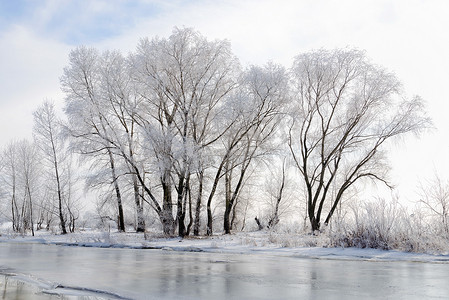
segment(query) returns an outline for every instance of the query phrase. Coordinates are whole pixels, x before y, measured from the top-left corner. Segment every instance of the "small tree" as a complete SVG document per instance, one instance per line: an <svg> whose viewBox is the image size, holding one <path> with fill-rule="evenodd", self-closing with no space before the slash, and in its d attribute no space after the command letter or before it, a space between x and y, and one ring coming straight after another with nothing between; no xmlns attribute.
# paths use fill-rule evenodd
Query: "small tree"
<svg viewBox="0 0 449 300"><path fill-rule="evenodd" d="M423 204L431 213L433 215L440 219L443 229L447 233L449 233L449 181L444 181L436 174L433 179L428 181L426 184L421 184L420 189L420 198L419 203Z"/></svg>
<svg viewBox="0 0 449 300"><path fill-rule="evenodd" d="M9 197L11 213L12 230L17 232L20 231L21 226L20 211L18 184L19 163L18 158L18 150L17 143L12 143L8 144L4 150L2 158L2 163L3 167L1 175L2 194L7 197Z"/></svg>
<svg viewBox="0 0 449 300"><path fill-rule="evenodd" d="M21 229L23 233L25 230L30 229L33 237L34 235L34 218L35 204L39 191L39 187L41 186L40 177L41 172L40 165L39 154L35 145L27 140L22 140L16 144L18 155L18 167L20 171L18 179L19 187L22 191L21 195L23 200L20 209L20 219L22 222Z"/></svg>
<svg viewBox="0 0 449 300"><path fill-rule="evenodd" d="M282 156L280 162L281 166L277 170L275 169L270 171L270 175L267 179L265 185L265 193L268 194L268 201L267 201L269 212L267 226L269 228L274 228L279 222L282 215L288 212L291 207L291 203L288 191L290 183L290 175L289 177L287 158L284 156Z"/></svg>

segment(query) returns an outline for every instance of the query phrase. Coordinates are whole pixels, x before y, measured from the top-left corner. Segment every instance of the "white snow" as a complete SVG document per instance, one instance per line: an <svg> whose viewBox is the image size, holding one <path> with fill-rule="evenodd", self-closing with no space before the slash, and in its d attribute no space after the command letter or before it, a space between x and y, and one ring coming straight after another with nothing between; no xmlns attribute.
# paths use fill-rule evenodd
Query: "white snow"
<svg viewBox="0 0 449 300"><path fill-rule="evenodd" d="M229 235L216 235L209 237L166 238L156 234L130 233L86 231L64 235L57 235L44 231L38 231L35 237L6 234L0 236L0 242L8 242L50 244L70 246L112 248L159 249L166 251L206 252L246 254L259 254L323 259L342 260L393 261L427 262L432 263L449 263L449 253L439 254L417 253L390 250L332 247L319 246L327 243L320 241L320 237L305 235L300 236L294 235L290 237L294 245L302 244L304 246L287 246L285 240L270 232L265 231L251 232L241 232Z"/></svg>

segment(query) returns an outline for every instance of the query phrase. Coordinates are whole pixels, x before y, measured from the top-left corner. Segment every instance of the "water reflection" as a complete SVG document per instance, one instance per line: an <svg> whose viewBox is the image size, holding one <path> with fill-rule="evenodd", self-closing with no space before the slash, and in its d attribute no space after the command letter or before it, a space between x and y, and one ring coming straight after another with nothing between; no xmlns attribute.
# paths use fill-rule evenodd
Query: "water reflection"
<svg viewBox="0 0 449 300"><path fill-rule="evenodd" d="M0 243L0 266L13 268L17 271L69 286L87 288L111 292L134 299L331 299L419 299L438 298L449 299L449 287L446 281L449 275L448 264L429 264L405 262L380 262L306 259L302 258L272 256L253 254L196 253L153 250L88 248L22 244ZM6 284L3 279L2 291L7 294L19 289L21 294L26 293L23 286ZM8 294L5 299L29 299Z"/></svg>

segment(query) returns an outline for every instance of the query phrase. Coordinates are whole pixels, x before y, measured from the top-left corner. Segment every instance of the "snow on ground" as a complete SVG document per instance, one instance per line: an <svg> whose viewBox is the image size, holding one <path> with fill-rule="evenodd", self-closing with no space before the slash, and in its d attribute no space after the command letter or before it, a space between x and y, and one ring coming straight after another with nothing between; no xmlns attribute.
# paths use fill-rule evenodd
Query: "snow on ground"
<svg viewBox="0 0 449 300"><path fill-rule="evenodd" d="M438 263L449 263L449 253L436 255L430 254L405 252L389 250L350 248L331 248L320 246L320 244L325 245L325 241L321 242L319 237L307 235L291 235L287 237L271 232L264 231L252 232L242 232L229 235L216 235L209 237L167 238L155 234L107 232L93 231L85 231L64 235L56 235L46 231L37 231L35 237L8 233L0 236L0 242L10 242L52 244L68 246L126 248L145 249L158 249L169 251L210 252L248 254L259 254L279 256L288 256L319 259L358 260L379 261L404 261Z"/></svg>

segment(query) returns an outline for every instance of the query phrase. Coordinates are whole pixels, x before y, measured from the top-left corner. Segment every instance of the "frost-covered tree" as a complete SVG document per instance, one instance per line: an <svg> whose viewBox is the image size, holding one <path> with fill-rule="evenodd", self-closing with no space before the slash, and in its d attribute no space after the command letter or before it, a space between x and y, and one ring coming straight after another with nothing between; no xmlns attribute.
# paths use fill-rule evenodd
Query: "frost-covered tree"
<svg viewBox="0 0 449 300"><path fill-rule="evenodd" d="M328 224L346 191L365 177L388 185L387 176L388 169L383 146L387 140L411 132L418 132L429 125L429 119L425 117L422 101L418 96L406 101L402 96L400 82L392 73L370 62L362 51L349 49L311 51L296 57L291 71L294 102L291 109L292 121L289 130L289 146L307 193L307 211L312 230L319 230L324 215L324 224Z"/></svg>
<svg viewBox="0 0 449 300"><path fill-rule="evenodd" d="M95 172L89 181L92 185L106 184L115 194L119 229L124 230L123 202L132 192L136 209L137 231L144 231L143 203L147 204L158 215L164 234L182 236L200 233L203 210L207 213L206 234L213 234L213 218L223 213L223 229L228 234L237 219L239 196L246 192L245 184L251 178L261 178L264 168L258 168L261 158L280 152L272 151L285 137L306 193L307 213L313 230L319 230L323 218L326 225L348 191L365 177L389 185L383 144L391 138L410 132L417 132L430 123L424 115L422 102L418 96L408 101L402 98L400 84L394 75L368 61L363 52L356 50L319 50L297 56L289 74L282 67L271 63L263 67L253 66L242 70L227 41L219 40L211 41L189 28L175 28L168 38L142 39L133 53L126 57L115 51L98 52L94 49L80 47L72 51L61 81L66 100L67 127L72 137L72 148L87 157ZM284 167L275 192L270 194L273 201L272 225L278 222L286 175ZM245 216L252 197L246 197ZM283 128L284 121L292 121Z"/></svg>
<svg viewBox="0 0 449 300"><path fill-rule="evenodd" d="M431 215L435 216L439 219L439 223L442 225L443 231L449 234L449 182L442 179L436 174L433 178L420 186L420 198L419 203L423 205L425 209L429 211Z"/></svg>
<svg viewBox="0 0 449 300"><path fill-rule="evenodd" d="M65 143L61 134L62 124L56 115L54 106L50 101L45 101L34 113L34 124L33 131L36 145L40 150L46 166L49 170L51 175L47 184L55 186L54 190L57 196L57 208L62 234L67 234L64 203L68 203L64 199L67 195L63 188L63 176L66 176L69 170L66 169L68 156L65 147Z"/></svg>
<svg viewBox="0 0 449 300"><path fill-rule="evenodd" d="M176 28L168 39L144 39L139 43L137 53L132 57L135 68L135 77L141 93L145 100L139 114L140 120L146 136L146 149L153 155L158 172L159 181L162 188L162 206L153 202L166 230L173 232L169 227L177 223L179 236L184 236L186 232L185 220L188 207L187 200L190 190L190 178L193 174L199 180L195 221L195 233L199 227L199 208L201 204L202 185L204 170L207 167L202 153L219 139L225 128L215 128L217 124L213 122L221 108L223 100L235 86L235 75L238 64L230 49L228 41L209 41L194 30L186 28L180 29ZM173 203L176 203L176 218L173 217ZM176 191L176 202L172 199L172 192Z"/></svg>
<svg viewBox="0 0 449 300"><path fill-rule="evenodd" d="M61 78L62 89L65 93L65 112L68 118L68 130L72 138L72 149L90 158L94 158L106 159L109 166L110 178L109 185L112 185L115 192L117 205L118 225L119 230L125 231L122 197L122 193L119 185L119 173L117 167L116 157L112 151L115 147L114 143L113 134L110 129L114 126L108 114L108 104L102 91L101 64L101 59L98 51L92 48L79 47L70 53L69 58L69 65L64 70L63 76Z"/></svg>
<svg viewBox="0 0 449 300"><path fill-rule="evenodd" d="M140 191L140 186L136 172L144 173L142 167L140 171L134 169L134 166L140 165L138 156L140 148L138 147L139 135L137 119L137 114L140 107L141 97L136 93L135 86L130 73L129 63L118 51L106 51L101 55L100 72L100 94L103 99L102 103L104 103L103 114L107 120L107 126L110 132L108 137L113 148L110 148L116 156L121 158L126 165L128 170L126 173L130 177L136 210L136 232L145 232L145 222L143 214L143 203Z"/></svg>
<svg viewBox="0 0 449 300"><path fill-rule="evenodd" d="M11 215L10 219L12 223L12 227L13 231L20 231L21 225L22 224L20 210L18 185L18 181L19 163L18 158L17 143L10 142L6 147L3 152L2 159L2 164L3 166L1 175L2 198L8 198L10 206Z"/></svg>
<svg viewBox="0 0 449 300"><path fill-rule="evenodd" d="M277 153L273 160L268 163L269 170L264 182L265 204L267 211L267 228L275 228L282 218L292 213L293 209L292 197L293 193L292 185L293 181L293 177L290 171L291 167L291 161L287 160L287 153Z"/></svg>
<svg viewBox="0 0 449 300"><path fill-rule="evenodd" d="M229 133L224 136L224 144L227 149L225 153L230 153L224 158L225 190L224 232L230 233L232 223L230 217L246 178L250 165L258 158L270 152L269 142L275 137L276 130L279 126L283 109L288 94L287 77L283 67L271 63L262 68L254 66L248 69L243 75L235 97L228 108L237 114L237 120Z"/></svg>
<svg viewBox="0 0 449 300"><path fill-rule="evenodd" d="M11 219L14 231L24 234L29 229L34 237L34 226L36 218L36 207L42 206L41 187L41 170L39 154L34 144L26 140L19 141L10 143L6 148L3 155L3 159L4 167L1 174L2 191L3 189L2 198L7 198L10 205Z"/></svg>

